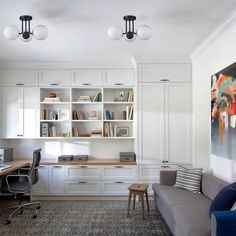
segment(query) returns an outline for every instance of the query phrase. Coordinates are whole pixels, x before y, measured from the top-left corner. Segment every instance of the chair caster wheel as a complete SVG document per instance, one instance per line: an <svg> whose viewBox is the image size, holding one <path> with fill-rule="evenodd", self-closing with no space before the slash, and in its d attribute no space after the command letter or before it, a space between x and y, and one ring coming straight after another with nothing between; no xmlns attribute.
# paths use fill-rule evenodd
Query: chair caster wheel
<svg viewBox="0 0 236 236"><path fill-rule="evenodd" d="M36 209L38 210L42 208L40 207L39 205Z"/></svg>
<svg viewBox="0 0 236 236"><path fill-rule="evenodd" d="M37 215L33 215L32 219L33 217L33 219L37 218Z"/></svg>
<svg viewBox="0 0 236 236"><path fill-rule="evenodd" d="M22 211L21 209L20 214L23 215L23 210Z"/></svg>
<svg viewBox="0 0 236 236"><path fill-rule="evenodd" d="M6 220L5 223L5 225L7 225L11 223L11 220Z"/></svg>

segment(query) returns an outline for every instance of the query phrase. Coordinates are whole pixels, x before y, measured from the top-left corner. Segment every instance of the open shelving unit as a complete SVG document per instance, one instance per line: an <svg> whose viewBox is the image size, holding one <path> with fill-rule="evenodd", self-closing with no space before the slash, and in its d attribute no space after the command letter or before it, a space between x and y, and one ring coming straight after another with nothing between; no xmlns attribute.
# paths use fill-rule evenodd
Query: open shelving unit
<svg viewBox="0 0 236 236"><path fill-rule="evenodd" d="M52 87L48 88L40 88L40 138L53 138L88 139L134 139L133 123L134 117L134 88L114 87L105 88L101 87L89 87L63 88ZM56 98L49 98L49 94L53 93L56 94Z"/></svg>

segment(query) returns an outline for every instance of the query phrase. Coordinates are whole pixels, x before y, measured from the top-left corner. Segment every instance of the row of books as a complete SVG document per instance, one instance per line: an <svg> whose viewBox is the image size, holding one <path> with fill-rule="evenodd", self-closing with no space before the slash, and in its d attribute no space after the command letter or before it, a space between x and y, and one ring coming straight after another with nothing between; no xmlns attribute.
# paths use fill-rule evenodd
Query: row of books
<svg viewBox="0 0 236 236"><path fill-rule="evenodd" d="M78 110L73 110L72 113L72 120L99 120L99 116L98 118L97 113L96 111L91 111L89 115L88 112L86 112Z"/></svg>
<svg viewBox="0 0 236 236"><path fill-rule="evenodd" d="M114 128L110 122L106 122L105 124L104 122L104 137L116 137L117 126L114 126Z"/></svg>
<svg viewBox="0 0 236 236"><path fill-rule="evenodd" d="M58 132L56 127L47 123L42 123L41 126L41 137L68 137L70 136L70 132L60 132L60 133Z"/></svg>
<svg viewBox="0 0 236 236"><path fill-rule="evenodd" d="M133 90L130 90L127 95L125 101L128 102L133 102Z"/></svg>
<svg viewBox="0 0 236 236"><path fill-rule="evenodd" d="M92 130L91 133L81 132L80 132L78 127L72 127L72 136L75 137L102 137L102 130Z"/></svg>
<svg viewBox="0 0 236 236"><path fill-rule="evenodd" d="M126 106L126 110L122 112L122 119L125 120L133 120L133 106ZM109 110L105 110L104 113L104 119L107 120L114 120L114 112L110 112Z"/></svg>

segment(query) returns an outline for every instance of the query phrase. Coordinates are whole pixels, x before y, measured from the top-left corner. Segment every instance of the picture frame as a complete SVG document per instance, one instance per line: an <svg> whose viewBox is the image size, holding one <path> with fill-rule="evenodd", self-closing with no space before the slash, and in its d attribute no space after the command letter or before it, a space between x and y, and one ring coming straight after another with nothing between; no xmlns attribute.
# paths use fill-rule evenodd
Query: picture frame
<svg viewBox="0 0 236 236"><path fill-rule="evenodd" d="M69 120L69 116L70 112L69 109L59 109L58 112L58 120Z"/></svg>
<svg viewBox="0 0 236 236"><path fill-rule="evenodd" d="M117 127L116 130L116 136L119 137L129 137L129 127L121 126L123 127L119 126L121 127Z"/></svg>

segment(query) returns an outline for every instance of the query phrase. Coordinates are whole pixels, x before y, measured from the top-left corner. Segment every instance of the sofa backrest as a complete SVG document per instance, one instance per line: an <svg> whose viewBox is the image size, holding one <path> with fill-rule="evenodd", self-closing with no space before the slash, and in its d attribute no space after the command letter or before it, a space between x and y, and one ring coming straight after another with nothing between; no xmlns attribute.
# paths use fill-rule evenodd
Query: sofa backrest
<svg viewBox="0 0 236 236"><path fill-rule="evenodd" d="M229 183L218 178L212 175L205 173L203 173L202 178L202 183L201 187L202 193L212 200L215 198L215 197L219 192L222 189L229 184Z"/></svg>

